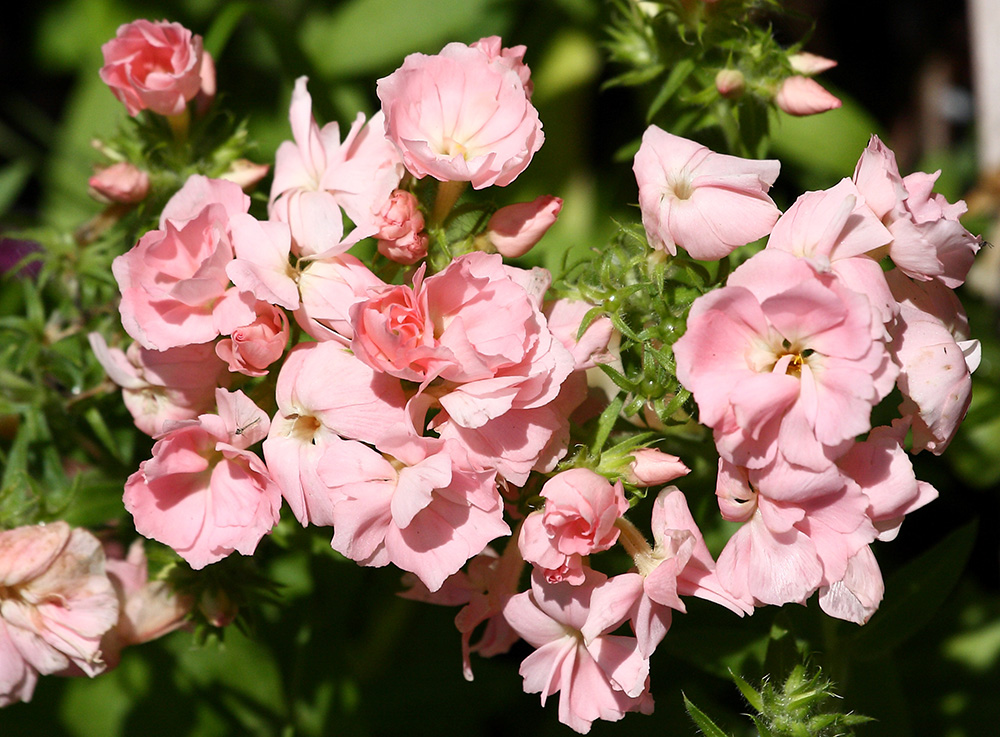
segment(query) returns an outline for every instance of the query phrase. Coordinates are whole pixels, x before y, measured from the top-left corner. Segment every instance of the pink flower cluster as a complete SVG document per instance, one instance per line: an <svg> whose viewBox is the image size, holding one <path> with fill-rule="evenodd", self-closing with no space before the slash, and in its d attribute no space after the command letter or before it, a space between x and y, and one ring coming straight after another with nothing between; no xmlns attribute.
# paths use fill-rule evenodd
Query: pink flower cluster
<svg viewBox="0 0 1000 737"><path fill-rule="evenodd" d="M978 363L978 342L969 340L966 317L952 289L963 281L980 243L957 222L964 208L930 191L936 175L900 176L891 152L875 137L860 159L854 176L825 191L804 193L774 224L765 248L734 271L725 286L698 299L691 308L686 333L674 344L678 377L697 400L701 422L712 428L720 459L717 496L724 518L744 524L721 552L717 573L727 590L742 601L763 604L802 603L818 590L822 607L831 615L862 623L876 610L882 594L881 576L868 544L894 536L905 514L931 501L938 492L915 477L903 444L912 429L913 451L944 451L969 406L972 372ZM892 426L871 427L871 412L895 387L904 397ZM887 254L893 268L886 273L879 262Z"/></svg>
<svg viewBox="0 0 1000 737"><path fill-rule="evenodd" d="M116 663L122 647L154 639L182 625L187 611L187 603L170 592L162 583L147 581L145 554L137 541L126 557L107 555L99 540L88 532L60 521L49 524L21 527L0 532L0 706L31 699L40 674L95 676Z"/></svg>
<svg viewBox="0 0 1000 737"><path fill-rule="evenodd" d="M526 691L559 698L559 719L584 734L594 722L652 710L648 663L688 596L700 597L742 616L765 604L802 603L815 593L828 614L861 623L869 618L882 597L881 575L869 544L894 537L905 515L938 493L916 478L903 443L912 430L913 450L944 451L964 414L978 352L953 289L963 281L979 243L957 222L963 208L932 192L935 175L900 176L890 151L874 138L851 180L803 196L783 215L768 195L779 163L725 156L652 126L634 160L643 224L654 249L714 260L767 235L767 247L737 268L724 286L697 299L674 350L679 380L691 391L720 454L716 497L724 519L743 524L714 560L680 490L670 485L652 497L651 545L630 519L625 487L661 487L689 472L681 459L648 447L633 450L614 471L558 467L570 444L570 416L588 398L586 372L606 357L613 332L608 318L585 322L592 306L569 300L546 301L551 274L504 263L527 252L555 222L563 201L550 195L498 209L464 251L436 269L429 256L436 216L414 195L414 178L504 187L522 173L543 141L523 46L506 49L492 36L470 45L451 43L435 56L414 54L377 86L383 109L367 120L360 114L342 140L337 123L317 124L304 77L295 82L289 113L292 137L278 148L265 220L252 215L250 201L235 182L194 176L167 202L157 226L114 262L123 328L136 342L123 352L92 335L93 351L122 392L138 427L156 439L151 454L125 484L124 501L140 533L169 546L197 570L235 553L251 555L279 520L283 503L302 526L330 527L332 548L363 566L395 566L408 574L412 598L458 606L465 676L471 678L470 655L504 653L520 637L536 649L520 665ZM402 277L388 282L348 250L369 237ZM591 558L619 544L633 561L629 570L610 576L591 566ZM904 398L892 426L871 427L872 412L896 388ZM10 693L22 693L43 668L24 657L24 668L7 676ZM531 565L530 590L521 591L521 573ZM510 536L500 554L490 543Z"/></svg>

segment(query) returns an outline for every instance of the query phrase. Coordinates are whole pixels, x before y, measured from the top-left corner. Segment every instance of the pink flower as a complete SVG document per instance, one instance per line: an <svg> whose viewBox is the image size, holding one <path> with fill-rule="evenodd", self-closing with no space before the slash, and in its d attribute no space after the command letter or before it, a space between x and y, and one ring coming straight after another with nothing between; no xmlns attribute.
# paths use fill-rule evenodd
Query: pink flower
<svg viewBox="0 0 1000 737"><path fill-rule="evenodd" d="M233 258L229 221L236 213L246 213L250 200L235 183L193 175L168 203L161 216L160 228L146 233L132 249L114 260L112 270L122 292L120 307L123 326L128 334L146 348L160 350L209 341L253 320L252 300L244 300L235 289L231 289L226 267Z"/></svg>
<svg viewBox="0 0 1000 737"><path fill-rule="evenodd" d="M670 455L653 448L639 448L631 453L633 459L626 472L626 481L639 487L659 486L689 473L690 469L676 456Z"/></svg>
<svg viewBox="0 0 1000 737"><path fill-rule="evenodd" d="M216 345L216 351L219 357L228 363L230 371L242 373L248 376L262 376L268 374L267 368L280 358L284 352L289 336L288 318L281 309L265 302L257 302L257 317L252 323L234 329L229 338L219 341Z"/></svg>
<svg viewBox="0 0 1000 737"><path fill-rule="evenodd" d="M635 526L623 519L618 523L622 533L622 544L635 561L635 572L622 575L636 577L641 583L635 591L635 599L629 612L641 653L648 658L665 636L672 622L672 610L687 611L680 595L693 595L725 606L741 616L753 611L752 601L735 599L721 584L714 573L715 563L689 510L684 495L675 487L667 487L655 499L651 522L656 547L652 549Z"/></svg>
<svg viewBox="0 0 1000 737"><path fill-rule="evenodd" d="M117 624L106 633L102 641L102 652L110 667L116 666L121 648L150 641L165 635L183 626L191 607L190 598L178 594L164 581L149 581L148 576L147 560L142 540L136 539L130 546L126 555L122 556L123 551L105 543L107 573L120 602L120 614Z"/></svg>
<svg viewBox="0 0 1000 737"><path fill-rule="evenodd" d="M203 85L202 70L204 55L201 38L177 23L137 21L118 27L116 37L102 46L105 64L100 71L101 78L133 117L146 108L157 114L168 116L177 115L184 111L187 103L197 96Z"/></svg>
<svg viewBox="0 0 1000 737"><path fill-rule="evenodd" d="M402 66L390 75L378 81L377 91L385 116L387 137L399 149L407 169L419 179L429 175L441 181L470 181L477 190L491 185L506 186L525 169L544 139L538 113L530 102L530 92L522 78L528 69L519 61L523 53L516 49L496 51L499 40L494 37L470 46L451 42L437 55L412 54L406 57Z"/></svg>
<svg viewBox="0 0 1000 737"><path fill-rule="evenodd" d="M892 389L896 373L883 342L873 337L871 305L865 297L844 287L833 274L817 272L808 262L781 251L766 249L745 262L731 275L726 286L700 297L691 308L686 332L674 345L679 380L695 395L701 422L713 428L719 455L737 465L762 468L780 456L792 463L818 472L830 467L835 459L847 451L856 436L869 430L871 409Z"/></svg>
<svg viewBox="0 0 1000 737"><path fill-rule="evenodd" d="M126 508L133 516L136 529L140 534L170 546L195 569L200 569L237 551L245 555L252 554L263 536L277 524L281 495L264 465L257 456L245 449L267 436L269 418L241 392L230 393L220 389L216 393L219 414L203 414L196 420L178 424L164 433L153 446L151 459L144 461L126 482L123 500Z"/></svg>
<svg viewBox="0 0 1000 737"><path fill-rule="evenodd" d="M122 388L123 401L140 430L150 436L159 435L167 422L193 419L215 407L215 388L228 386L230 378L226 365L216 355L214 344L209 343L173 348L161 352L144 348L137 343L131 344L126 352L108 347L103 337L97 333L91 333L88 337L96 357L112 381Z"/></svg>
<svg viewBox="0 0 1000 737"><path fill-rule="evenodd" d="M609 549L617 541L619 532L614 522L629 508L620 482L612 485L607 479L588 469L576 468L556 474L544 484L540 493L546 500L544 509L528 515L522 524L518 542L523 558L543 570L548 582L557 583L564 580L574 585L582 584L585 580L583 558L593 553Z"/></svg>
<svg viewBox="0 0 1000 737"><path fill-rule="evenodd" d="M898 270L886 274L894 295L899 301L899 318L893 326L891 349L900 369L898 385L904 399L900 407L901 413L912 420L914 452L929 450L936 455L942 454L952 440L970 405L972 385L971 374L979 365L982 350L978 341L969 339L968 325L964 311L956 295L938 280L912 281Z"/></svg>
<svg viewBox="0 0 1000 737"><path fill-rule="evenodd" d="M369 289L386 287L385 283L374 274L356 257L350 254L306 261L298 276L298 287L301 298L300 308L295 312L295 320L305 332L318 341L332 340L348 345L354 333L350 312L354 305L366 300L369 295Z"/></svg>
<svg viewBox="0 0 1000 737"><path fill-rule="evenodd" d="M357 437L374 442L406 425L408 418L404 411L405 399L399 382L388 375L375 373L337 342L328 341L320 343L302 343L293 348L283 362L278 376L275 397L278 408L263 446L263 452L273 478L296 518L303 525L332 526L334 495L318 474L318 466L328 444L338 441L340 436Z"/></svg>
<svg viewBox="0 0 1000 737"><path fill-rule="evenodd" d="M840 99L830 93L817 82L808 76L794 75L784 79L776 92L774 100L778 107L786 113L796 116L805 116L820 113L841 107L842 103Z"/></svg>
<svg viewBox="0 0 1000 737"><path fill-rule="evenodd" d="M369 289L370 298L351 308L354 330L351 346L356 356L374 369L420 385L418 397L411 402L414 412L422 417L433 406L442 409L432 422L441 437L460 441L478 468L495 468L508 479L521 484L545 452L554 436L566 426L568 413L552 405L574 367L573 357L548 329L541 308L541 298L551 277L542 269L527 271L504 266L499 255L476 252L457 257L446 269L424 280L422 266L414 277L414 287L387 285L380 289Z"/></svg>
<svg viewBox="0 0 1000 737"><path fill-rule="evenodd" d="M497 36L489 36L470 44L470 47L480 50L486 54L494 65L506 67L514 71L518 75L529 101L533 93L533 84L530 78L530 68L522 61L527 48L523 45L503 49L501 38Z"/></svg>
<svg viewBox="0 0 1000 737"><path fill-rule="evenodd" d="M133 204L142 201L149 192L150 182L148 173L128 162L119 162L102 169L89 179L88 183L92 196L100 200L125 204Z"/></svg>
<svg viewBox="0 0 1000 737"><path fill-rule="evenodd" d="M529 693L540 692L543 707L549 696L559 692L559 721L580 733L588 733L594 720L618 721L629 711L652 712L652 699L648 692L649 661L640 652L635 638L611 634L628 618L628 610L636 595L637 576L621 576L609 579L604 574L587 569L585 582L580 585L548 584L537 571L532 575L531 590L510 598L502 611L512 628L536 650L523 661L519 671L524 680L524 690Z"/></svg>
<svg viewBox="0 0 1000 737"><path fill-rule="evenodd" d="M390 563L415 574L433 592L470 559L481 552L492 539L511 533L503 519L501 498L496 487L495 472L472 470L458 445L437 439L400 436L379 441L376 450L358 441L330 442L317 469L334 496L332 548L363 565L380 567Z"/></svg>
<svg viewBox="0 0 1000 737"><path fill-rule="evenodd" d="M770 479L751 470L739 468L720 459L717 493L723 518L744 524L727 543L718 559L716 573L725 590L738 600L767 604L803 603L819 588L842 580L847 574L849 561L875 538L877 532L867 513L869 501L860 488L845 478L842 487L830 493L813 495L801 499L779 498L788 492L780 488L778 497L770 496Z"/></svg>
<svg viewBox="0 0 1000 737"><path fill-rule="evenodd" d="M101 637L118 622L119 605L113 586L105 572L105 557L99 541L85 529L72 529L62 520L50 524L15 528L0 532L0 706L31 699L38 676L77 669L89 676L97 675L106 668L100 649Z"/></svg>
<svg viewBox="0 0 1000 737"><path fill-rule="evenodd" d="M536 245L555 222L562 207L563 199L546 194L537 198L531 202L513 204L501 208L492 215L488 223L486 234L489 241L500 254L507 258L517 258L523 255Z"/></svg>
<svg viewBox="0 0 1000 737"><path fill-rule="evenodd" d="M719 260L738 247L767 235L781 213L766 193L777 177L780 163L775 160L756 161L715 153L700 144L671 134L655 126L650 126L645 132L633 166L639 189L639 201L643 225L653 247L676 255L676 246L684 248L694 259Z"/></svg>
<svg viewBox="0 0 1000 737"><path fill-rule="evenodd" d="M382 116L378 113L365 126L365 116L359 113L342 143L338 124L334 122L319 127L312 114L312 101L306 87L307 77L296 79L289 115L294 141L284 141L278 148L269 203L270 219L287 223L290 228L294 252L299 256L336 255L346 252L356 241L376 234L375 216L398 185L403 173L402 163L392 144L385 140ZM343 219L345 213L356 227L345 237Z"/></svg>
<svg viewBox="0 0 1000 737"><path fill-rule="evenodd" d="M958 220L967 210L963 200L950 205L942 195L933 193L933 187L940 173L930 174L919 172L901 178L894 153L874 135L858 162L853 178L867 204L888 228L892 236L888 254L895 265L908 276L916 280L938 279L952 289L963 283L982 241L967 231Z"/></svg>
<svg viewBox="0 0 1000 737"><path fill-rule="evenodd" d="M376 216L376 224L380 227L377 235L379 252L391 260L404 264L412 264L427 256L428 236L424 232L425 222L416 197L410 192L397 189L392 194L390 198Z"/></svg>

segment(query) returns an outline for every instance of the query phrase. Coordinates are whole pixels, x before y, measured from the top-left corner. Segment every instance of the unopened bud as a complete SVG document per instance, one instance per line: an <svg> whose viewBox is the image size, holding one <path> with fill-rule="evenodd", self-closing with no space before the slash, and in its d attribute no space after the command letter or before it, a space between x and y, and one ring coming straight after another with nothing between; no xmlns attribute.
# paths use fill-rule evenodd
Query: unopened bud
<svg viewBox="0 0 1000 737"><path fill-rule="evenodd" d="M779 108L789 114L797 116L805 116L823 112L841 107L842 102L814 80L808 77L796 75L786 78L781 84L775 96L775 101Z"/></svg>
<svg viewBox="0 0 1000 737"><path fill-rule="evenodd" d="M518 203L501 208L494 213L488 224L486 234L490 242L503 257L516 258L525 254L538 242L555 222L562 206L563 199L550 195L545 195L527 203Z"/></svg>
<svg viewBox="0 0 1000 737"><path fill-rule="evenodd" d="M727 98L736 98L742 95L745 88L745 79L743 74L739 70L733 69L722 69L717 74L715 78L715 86L720 95Z"/></svg>

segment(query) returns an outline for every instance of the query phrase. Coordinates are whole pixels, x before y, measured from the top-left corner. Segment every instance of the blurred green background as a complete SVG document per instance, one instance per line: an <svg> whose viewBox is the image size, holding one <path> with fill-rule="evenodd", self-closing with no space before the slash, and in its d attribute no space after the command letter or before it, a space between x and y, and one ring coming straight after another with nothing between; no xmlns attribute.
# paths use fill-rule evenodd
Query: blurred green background
<svg viewBox="0 0 1000 737"><path fill-rule="evenodd" d="M525 176L501 193L504 204L551 192L565 198L565 209L536 259L557 271L566 250L599 247L614 230L613 217L636 219L636 189L626 152L645 128L643 108L630 90L601 87L616 72L605 63L602 46L611 5L600 0L274 0L269 2L49 0L14 6L0 26L0 227L4 231L39 222L71 229L96 212L85 185L97 158L89 143L95 135L110 135L126 113L99 80L100 48L120 24L138 18L174 20L205 36L218 68L219 103L247 117L260 162L270 162L277 144L289 137L287 109L294 78L307 74L318 119L346 122L377 107L374 81L393 71L410 52L434 53L446 43L500 34L506 45L525 44L547 141ZM223 644L196 645L184 631L125 652L119 668L94 680L41 678L33 702L0 710L0 736L102 737L117 735L570 735L556 720L554 699L546 708L522 692L517 667L527 650L517 646L508 656L474 661L475 682L464 682L452 610L401 600L397 572L362 568L333 559L320 534L308 545L262 561L283 588L277 604L262 608L249 635L230 627ZM908 518L897 541L875 550L888 580L884 609L863 629L817 617L815 605L760 612L745 622L695 600L653 658L654 716L631 715L621 724L595 723L592 733L694 734L695 729L684 713L681 692L736 734L750 734L741 699L721 666L739 666L764 646L774 621L824 650L817 656L844 695L844 708L876 717L860 734L957 737L1000 733L1000 524L1000 347L996 306L989 297L968 289L961 294L984 350L969 418L945 458L916 457L917 475L938 487L942 498ZM978 185L968 46L963 3L796 0L774 30L788 44L811 33L806 49L841 62L821 80L845 100L843 109L808 119L781 118L771 154L783 160L775 196L783 210L803 190L829 187L851 172L871 133L879 133L897 153L901 171L944 169L937 188L952 200L966 196ZM925 89L934 80L950 103L928 115ZM968 228L988 235L992 222L989 207L967 220Z"/></svg>

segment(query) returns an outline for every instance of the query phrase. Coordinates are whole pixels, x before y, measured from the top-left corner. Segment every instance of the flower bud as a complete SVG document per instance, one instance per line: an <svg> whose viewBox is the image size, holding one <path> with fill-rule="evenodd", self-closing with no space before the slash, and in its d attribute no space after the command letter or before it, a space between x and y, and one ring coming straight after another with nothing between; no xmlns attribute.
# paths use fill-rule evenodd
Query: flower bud
<svg viewBox="0 0 1000 737"><path fill-rule="evenodd" d="M396 262L409 265L415 263L427 255L428 237L423 233L425 222L416 197L406 190L396 189L376 216L376 223L379 227L378 237L378 249L381 254Z"/></svg>
<svg viewBox="0 0 1000 737"><path fill-rule="evenodd" d="M677 457L652 448L641 448L631 453L633 459L625 473L625 480L634 485L642 487L659 486L689 473L690 469Z"/></svg>
<svg viewBox="0 0 1000 737"><path fill-rule="evenodd" d="M717 74L715 78L715 86L720 95L727 98L737 98L742 95L745 88L745 79L743 74L739 70L733 69L722 69Z"/></svg>
<svg viewBox="0 0 1000 737"><path fill-rule="evenodd" d="M487 238L500 254L508 258L516 258L525 254L538 242L555 222L563 203L562 199L551 195L544 195L529 203L518 203L500 208L491 218L487 227Z"/></svg>
<svg viewBox="0 0 1000 737"><path fill-rule="evenodd" d="M266 164L258 164L247 159L236 159L230 166L228 171L223 174L220 178L236 183L246 192L251 191L267 174L270 167Z"/></svg>
<svg viewBox="0 0 1000 737"><path fill-rule="evenodd" d="M788 60L791 66L792 70L799 74L807 76L813 76L828 70L837 66L837 61L806 52L797 53L789 55Z"/></svg>
<svg viewBox="0 0 1000 737"><path fill-rule="evenodd" d="M134 204L140 202L147 196L150 186L150 181L147 173L128 162L118 162L98 172L88 180L91 196L101 201L128 204Z"/></svg>
<svg viewBox="0 0 1000 737"><path fill-rule="evenodd" d="M775 96L775 101L779 108L789 114L797 116L804 116L823 112L841 107L842 102L811 78L797 75L786 78L781 84Z"/></svg>

